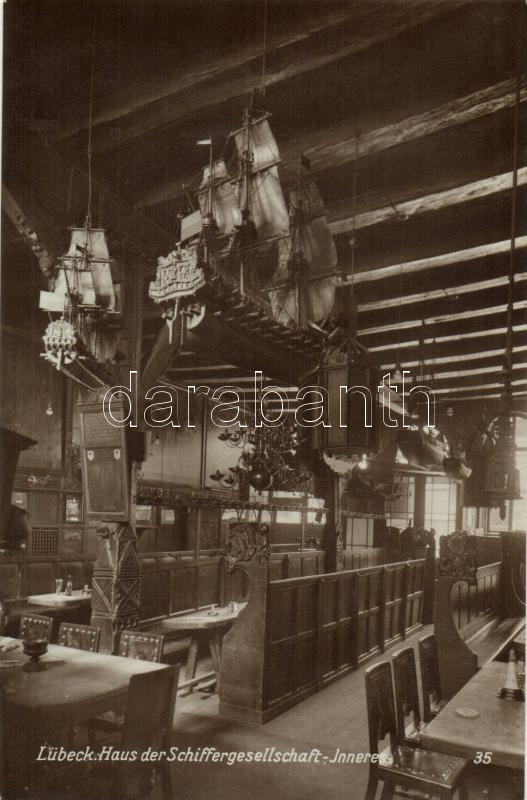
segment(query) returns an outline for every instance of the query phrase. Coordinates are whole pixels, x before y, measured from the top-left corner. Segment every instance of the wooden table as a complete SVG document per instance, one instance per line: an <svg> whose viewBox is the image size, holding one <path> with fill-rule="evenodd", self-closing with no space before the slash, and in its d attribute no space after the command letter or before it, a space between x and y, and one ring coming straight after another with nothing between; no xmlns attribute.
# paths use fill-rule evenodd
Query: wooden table
<svg viewBox="0 0 527 800"><path fill-rule="evenodd" d="M167 668L161 664L78 650L51 644L41 660L49 666L45 671L27 672L21 668L28 659L21 647L0 655L0 734L0 760L4 749L5 775L0 761L0 796L5 789L7 796L18 796L25 786L38 787L45 781L49 765L36 759L41 747L49 742L69 748L66 731L96 715L112 709L126 698L130 677L135 674L162 670ZM1 665L17 659L22 664L6 668Z"/></svg>
<svg viewBox="0 0 527 800"><path fill-rule="evenodd" d="M525 703L517 701L509 701L501 699L497 696L504 683L508 664L500 662L489 662L450 700L433 721L428 724L420 739L424 747L444 753L467 758L473 760L478 752L491 754L491 764L520 770L524 769L524 725ZM480 712L476 718L465 718L455 713L458 708L469 708Z"/></svg>
<svg viewBox="0 0 527 800"><path fill-rule="evenodd" d="M84 623L88 623L90 616L91 594L86 595L80 590L74 590L72 596L61 595L59 600L54 593L29 596L20 600L10 601L7 607L8 617L6 634L12 636L18 636L20 617L25 614L38 614L52 617L54 621L52 638L56 639L60 622L65 621Z"/></svg>
<svg viewBox="0 0 527 800"><path fill-rule="evenodd" d="M61 608L75 604L85 605L91 603L91 592L85 594L83 590L73 590L72 595L66 595L63 591L58 595L55 593L49 593L27 596L26 603L35 606L43 606L47 608Z"/></svg>
<svg viewBox="0 0 527 800"><path fill-rule="evenodd" d="M186 631L190 632L191 640L185 672L185 678L188 682L195 678L199 645L200 641L204 640L208 643L213 663L214 670L216 677L216 686L219 690L221 667L221 645L223 636L227 630L233 623L247 603L238 603L236 610L231 610L227 607L217 609L213 615L209 610L198 611L165 619L155 627L155 632L166 634L177 632ZM148 630L154 631L154 628Z"/></svg>
<svg viewBox="0 0 527 800"><path fill-rule="evenodd" d="M47 653L41 660L48 665L48 669L37 672L25 672L21 666L29 659L23 652L22 647L0 654L0 690L4 695L8 713L11 709L15 711L18 718L23 717L34 726L47 728L72 726L110 709L120 699L126 696L131 675L167 668L161 664L98 653L94 653L50 644ZM22 661L21 665L4 669L1 664L13 660Z"/></svg>

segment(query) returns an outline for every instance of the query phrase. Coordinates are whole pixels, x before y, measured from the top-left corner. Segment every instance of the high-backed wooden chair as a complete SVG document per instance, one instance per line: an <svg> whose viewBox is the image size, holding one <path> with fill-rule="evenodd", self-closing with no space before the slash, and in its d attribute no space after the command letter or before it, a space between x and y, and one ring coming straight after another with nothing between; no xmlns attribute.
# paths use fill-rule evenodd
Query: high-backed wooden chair
<svg viewBox="0 0 527 800"><path fill-rule="evenodd" d="M464 771L468 764L467 760L401 744L398 738L391 667L389 662L385 661L365 670L365 677L370 753L379 753L379 763L370 763L370 771L365 800L374 800L379 780L384 782L382 800L389 800L401 790L415 792L412 796L416 798L423 797L452 798L458 789L460 800L466 800L467 794L462 780ZM383 743L388 736L388 744L383 750Z"/></svg>
<svg viewBox="0 0 527 800"><path fill-rule="evenodd" d="M23 614L20 619L19 638L22 639L44 638L49 641L51 637L53 619L44 615L32 614Z"/></svg>
<svg viewBox="0 0 527 800"><path fill-rule="evenodd" d="M65 647L74 648L86 651L98 652L101 632L96 626L86 625L76 623L62 622L59 627L58 636L58 644Z"/></svg>
<svg viewBox="0 0 527 800"><path fill-rule="evenodd" d="M163 646L163 636L159 634L153 634L145 632L132 630L123 630L119 640L118 655L129 658L159 662L161 661Z"/></svg>
<svg viewBox="0 0 527 800"><path fill-rule="evenodd" d="M127 658L160 662L163 648L163 635L153 634L131 630L123 630L119 640L118 655ZM88 737L91 745L95 743L95 731L111 734L121 729L124 723L123 709L121 705L113 711L109 711L91 719L88 724Z"/></svg>
<svg viewBox="0 0 527 800"><path fill-rule="evenodd" d="M398 739L411 746L419 744L422 726L419 699L415 653L413 647L407 647L395 653L392 657L395 703Z"/></svg>
<svg viewBox="0 0 527 800"><path fill-rule="evenodd" d="M134 675L130 679L125 712L123 721L116 732L120 733L119 751L137 751L139 756L136 762L130 763L114 763L108 765L107 777L113 784L112 797L122 800L127 797L131 781L136 781L133 787L135 797L139 787L139 797L145 797L153 788L156 771L161 775L163 800L172 800L175 796L171 782L170 765L165 759L159 762L141 762L140 753L150 749L170 751L172 727L176 700L180 664L165 667L157 671Z"/></svg>
<svg viewBox="0 0 527 800"><path fill-rule="evenodd" d="M437 714L445 704L443 697L440 677L436 638L432 633L418 640L421 681L423 700L423 719L425 723L430 722Z"/></svg>

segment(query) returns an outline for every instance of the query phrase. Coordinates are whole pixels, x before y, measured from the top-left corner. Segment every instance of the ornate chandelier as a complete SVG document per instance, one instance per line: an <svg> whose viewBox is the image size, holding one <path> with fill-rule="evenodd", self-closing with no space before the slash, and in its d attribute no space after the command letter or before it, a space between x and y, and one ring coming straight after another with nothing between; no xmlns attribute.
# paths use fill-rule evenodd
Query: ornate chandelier
<svg viewBox="0 0 527 800"><path fill-rule="evenodd" d="M272 488L288 491L303 489L311 476L299 470L297 463L297 451L301 441L297 428L292 422L288 421L281 425L274 427L254 425L232 431L226 429L218 438L231 448L242 450L237 463L225 472L218 471L209 477L224 488L233 489L242 486L245 480L260 494L264 491Z"/></svg>

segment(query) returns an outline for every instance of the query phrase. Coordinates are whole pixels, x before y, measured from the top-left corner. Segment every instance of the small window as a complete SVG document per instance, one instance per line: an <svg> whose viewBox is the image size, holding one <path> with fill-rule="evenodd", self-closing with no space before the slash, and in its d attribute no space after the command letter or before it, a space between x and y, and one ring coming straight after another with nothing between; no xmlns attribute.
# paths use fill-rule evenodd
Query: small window
<svg viewBox="0 0 527 800"><path fill-rule="evenodd" d="M425 528L435 530L437 541L440 536L452 533L456 530L456 516L457 508L458 486L456 482L442 477L431 476L426 478L425 499Z"/></svg>
<svg viewBox="0 0 527 800"><path fill-rule="evenodd" d="M302 521L302 512L299 510L276 510L276 523L281 524L300 525Z"/></svg>

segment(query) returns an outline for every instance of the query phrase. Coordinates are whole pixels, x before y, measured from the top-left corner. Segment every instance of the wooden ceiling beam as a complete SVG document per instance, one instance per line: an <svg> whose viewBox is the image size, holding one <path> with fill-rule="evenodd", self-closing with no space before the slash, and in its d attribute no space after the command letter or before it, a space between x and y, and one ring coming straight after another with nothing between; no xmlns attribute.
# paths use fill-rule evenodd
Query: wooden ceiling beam
<svg viewBox="0 0 527 800"><path fill-rule="evenodd" d="M158 101L168 102L168 98L174 98L178 93L190 90L222 75L236 67L252 65L261 55L255 52L255 46L241 41L237 49L229 52L228 57L222 55L205 65L199 61L194 65L185 65L183 69L179 63L172 74L163 79L155 78L138 85L134 83L128 91L122 89L117 93L106 96L93 115L93 123L94 127L107 123L113 123ZM295 31L278 31L271 35L268 44L268 54L271 55L278 50L311 38L327 30L332 30L340 23L350 20L352 16L348 8L338 10L332 9L315 21L307 15L298 19ZM57 140L68 138L88 128L89 121L85 107L72 107L65 113L56 136Z"/></svg>
<svg viewBox="0 0 527 800"><path fill-rule="evenodd" d="M451 354L437 357L430 356L428 353L428 347L425 353L426 365L432 367L448 364L450 364L454 361L459 364L463 364L463 368L477 368L479 361L484 362L483 366L487 365L491 362L496 365L502 364L505 356L505 347L474 352L462 353L456 354L454 358ZM413 369L419 365L419 358L412 354L413 358L408 358L406 354L400 358L400 363L403 369ZM514 346L514 354L513 359L523 362L526 358L527 345ZM396 364L394 360L382 364L381 369L386 370L394 371ZM518 359L520 353L523 355Z"/></svg>
<svg viewBox="0 0 527 800"><path fill-rule="evenodd" d="M482 390L473 394L462 394L458 396L452 394L441 396L435 400L442 405L449 405L453 403L481 400L501 399L503 393L495 388L486 390ZM527 385L523 386L519 385L516 389L512 391L512 397L519 399L527 396ZM514 404L518 408L520 407L523 412L523 402Z"/></svg>
<svg viewBox="0 0 527 800"><path fill-rule="evenodd" d="M509 251L511 244L510 239L506 239L460 250L445 253L438 255L397 264L369 269L354 275L354 285L417 273L425 270L436 269L454 264L471 261L484 258ZM527 248L527 235L517 237L515 244L516 250Z"/></svg>
<svg viewBox="0 0 527 800"><path fill-rule="evenodd" d="M121 91L114 101L106 103L102 112L95 113L94 152L103 152L161 127L172 126L218 105L250 93L261 80L261 50L252 43L248 46L244 43L235 53L228 51L211 64L200 61L183 72L179 65L169 80L150 82L140 91L134 86L126 95ZM468 0L416 0L384 6L380 14L376 3L364 3L354 2L353 11L339 9L328 12L319 24L297 22L294 29L278 35L268 49L266 60L266 87L273 86L358 53L430 20L442 13L453 11L466 4ZM74 109L71 117L82 122L66 121L60 126L58 138L63 139L87 128L86 109ZM118 140L108 135L108 129L119 119L120 134Z"/></svg>
<svg viewBox="0 0 527 800"><path fill-rule="evenodd" d="M493 376L489 376L488 381L483 382L469 378L461 379L457 379L456 385L432 387L436 395L460 394L459 395L469 392L503 391L503 375L497 371ZM511 382L513 391L524 390L527 385L527 373Z"/></svg>
<svg viewBox="0 0 527 800"><path fill-rule="evenodd" d="M456 297L463 294L467 294L484 291L508 285L509 279L507 275L501 277L448 288L444 288L410 295L406 295L375 301L359 304L358 311L364 313L382 309L397 308L403 305L408 305L441 299L448 297ZM527 273L520 273L515 276L515 283L520 283L527 280Z"/></svg>
<svg viewBox="0 0 527 800"><path fill-rule="evenodd" d="M428 331L432 326L444 323L458 323L463 320L473 320L476 318L505 313L507 309L506 303L498 306L489 306L481 308L429 317L426 318L426 327ZM359 337L363 336L380 334L389 331L396 331L415 328L418 329L422 327L422 318L403 321L396 321L387 324L368 327L359 331ZM514 303L515 310L519 311L527 308L527 300L522 300Z"/></svg>
<svg viewBox="0 0 527 800"><path fill-rule="evenodd" d="M347 200L344 208L340 204L338 209L332 210L328 213L329 226L333 235L337 235L346 233L400 218L404 220L415 215L435 211L468 202L472 200L511 190L513 179L513 172L509 172L488 177L441 191L437 191L414 199L395 201L390 205L384 205L379 208L357 214L354 221L353 216L353 200ZM522 167L518 172L518 186L527 185L527 167Z"/></svg>
<svg viewBox="0 0 527 800"><path fill-rule="evenodd" d="M489 358L485 358L480 365L477 360L466 364L460 363L455 365L460 367L454 370L446 370L444 367L453 362L443 358L439 364L439 359L427 359L424 368L425 372L432 372L433 384L435 385L447 380L468 377L472 375L502 374L504 359L503 354ZM527 368L527 347L516 353L514 366L514 370L523 369ZM417 361L406 362L402 361L402 368L415 374L418 363ZM395 364L384 364L381 369L393 373ZM474 363L477 366L469 366Z"/></svg>
<svg viewBox="0 0 527 800"><path fill-rule="evenodd" d="M479 345L483 348L494 342L502 342L507 331L506 327L500 327L488 329L471 331L465 331L458 333L424 339L423 344L429 347L439 347L441 352L446 348L450 348L453 346L459 346L464 353L469 349L478 347ZM381 345L377 345L369 347L370 352L376 352L400 348L418 348L420 344L419 339L410 339L412 340L394 341L389 341ZM527 330L527 324L518 324L514 326L513 336L518 336ZM480 341L473 342L474 339L480 339Z"/></svg>
<svg viewBox="0 0 527 800"><path fill-rule="evenodd" d="M500 287L457 296L445 295L424 303L420 303L413 305L401 305L399 309L387 308L359 314L359 327L366 329L370 326L380 326L401 321L401 329L409 322L413 322L417 317L424 321L425 328L420 332L424 336L429 335L429 324L438 324L429 322L457 312L471 313L477 316L482 314L482 309L500 304L505 305L508 301L508 286L504 285ZM525 283L515 283L513 290L513 302L521 302L526 298Z"/></svg>
<svg viewBox="0 0 527 800"><path fill-rule="evenodd" d="M505 80L409 117L381 127L361 131L357 140L357 118L346 119L337 125L329 126L317 132L300 133L280 143L281 158L284 166L296 164L300 152L304 153L311 163L311 170L314 175L378 154L393 147L412 142L455 126L463 125L513 107L515 100L515 80ZM141 207L155 205L182 197L184 193L184 186L192 186L196 176L196 171L176 176L163 184L155 185L137 197L136 206ZM527 88L521 90L520 99L523 104L527 98Z"/></svg>
<svg viewBox="0 0 527 800"><path fill-rule="evenodd" d="M305 154L311 161L315 170L319 171L340 166L344 164L407 142L431 135L445 128L463 124L513 106L516 100L515 81L510 79L458 98L425 112L362 134L357 138L356 134L350 137L348 127L348 135L337 142L330 142L307 148ZM527 87L522 87L520 94L520 103L527 101Z"/></svg>

